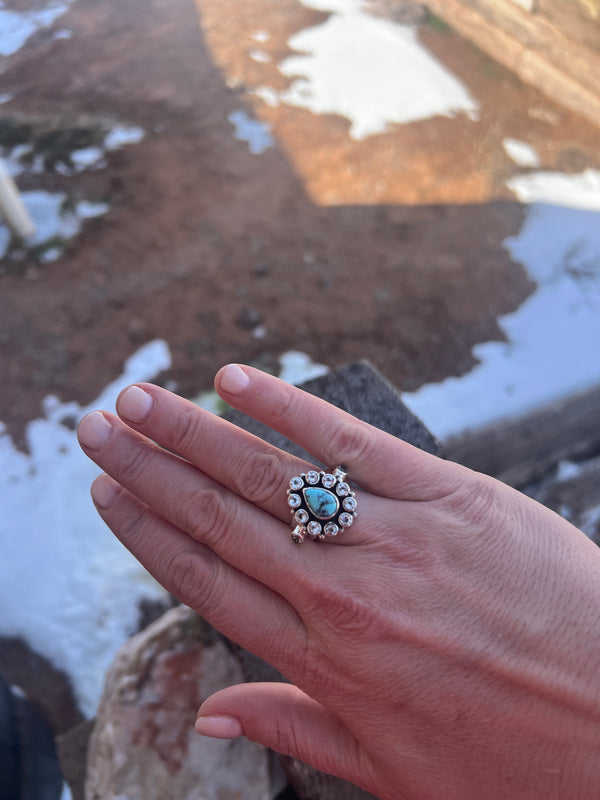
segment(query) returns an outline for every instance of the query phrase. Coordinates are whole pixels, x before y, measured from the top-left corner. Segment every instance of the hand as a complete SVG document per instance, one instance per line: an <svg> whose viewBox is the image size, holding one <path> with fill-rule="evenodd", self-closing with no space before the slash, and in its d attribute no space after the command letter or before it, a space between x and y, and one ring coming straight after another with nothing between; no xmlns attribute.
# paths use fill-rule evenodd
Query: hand
<svg viewBox="0 0 600 800"><path fill-rule="evenodd" d="M226 738L242 735L351 781L384 799L469 800L597 798L600 784L600 550L560 517L498 482L422 452L289 385L249 367L228 366L216 376L216 389L226 402L286 435L326 465L346 464L349 477L359 485L357 522L333 540L293 544L286 495L289 479L310 466L158 387L144 384L126 389L117 401L118 416L95 411L80 424L79 437L84 451L106 471L91 487L97 510L115 534L164 586L231 639L277 667L293 684L245 684L215 693L200 708L197 731Z"/></svg>

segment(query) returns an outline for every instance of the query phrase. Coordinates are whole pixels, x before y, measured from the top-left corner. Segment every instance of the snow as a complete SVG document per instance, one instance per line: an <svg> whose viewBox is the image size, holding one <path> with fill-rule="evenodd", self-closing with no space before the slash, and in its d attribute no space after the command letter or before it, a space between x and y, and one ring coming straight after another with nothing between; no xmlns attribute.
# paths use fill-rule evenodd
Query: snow
<svg viewBox="0 0 600 800"><path fill-rule="evenodd" d="M487 342L473 348L479 364L467 375L424 386L416 393L403 395L405 402L439 438L443 438L514 415L523 413L600 382L600 171L588 170L578 175L541 172L515 177L508 184L520 200L529 204L528 214L518 235L505 241L505 245L515 261L522 264L538 289L513 313L500 318L499 323L506 336L507 342Z"/></svg>
<svg viewBox="0 0 600 800"><path fill-rule="evenodd" d="M114 150L129 144L138 144L144 137L145 133L142 128L122 125L116 125L109 133L105 139L104 145L107 150Z"/></svg>
<svg viewBox="0 0 600 800"><path fill-rule="evenodd" d="M297 351L288 351L280 356L280 372L279 377L290 384L297 385L309 380L319 377L325 374L329 371L329 367L313 361L307 354Z"/></svg>
<svg viewBox="0 0 600 800"><path fill-rule="evenodd" d="M275 142L271 133L271 127L266 123L252 119L244 110L236 110L229 115L228 119L235 127L235 131L234 135L236 139L247 142L249 149L252 154L261 154L270 147L274 146Z"/></svg>
<svg viewBox="0 0 600 800"><path fill-rule="evenodd" d="M72 161L76 168L76 171L84 170L94 166L104 158L104 151L98 147L88 147L73 151L70 155Z"/></svg>
<svg viewBox="0 0 600 800"><path fill-rule="evenodd" d="M84 200L75 201L73 209L65 211L64 204L67 197L65 193L36 190L22 193L22 199L31 216L36 227L36 234L26 242L26 247L36 247L56 238L63 240L74 238L80 231L84 220L106 213L110 208L109 204ZM66 177L91 169L99 169L106 166L105 152L116 150L127 145L141 142L146 132L138 127L117 124L106 134L102 147L81 148L70 153L72 167L62 163L56 165L55 170ZM43 155L38 153L31 164L26 164L22 159L33 151L31 143L17 145L9 150L0 148L0 170L3 163L9 175L15 178L23 173L40 174L45 171ZM0 258L5 256L11 244L11 234L0 219ZM37 258L42 263L48 263L62 256L63 248L57 245L44 250Z"/></svg>
<svg viewBox="0 0 600 800"><path fill-rule="evenodd" d="M305 6L334 13L324 23L301 31L291 37L287 44L299 54L285 59L279 66L280 72L293 79L290 87L278 95L281 102L311 110L315 114L338 114L350 120L350 136L355 139L362 139L385 131L391 123L404 124L440 115L453 116L462 112L475 119L479 108L464 85L448 72L419 41L416 30L374 17L363 11L360 0L301 0ZM259 87L252 92L263 97L270 105L274 104L269 87Z"/></svg>
<svg viewBox="0 0 600 800"><path fill-rule="evenodd" d="M36 247L57 238L61 240L69 240L80 232L84 220L104 214L109 210L110 206L106 203L83 201L75 202L72 209L65 210L64 205L67 197L64 193L58 192L54 193L41 190L36 190L22 193L21 198L35 226L35 234L27 240L27 247ZM10 243L10 236L5 226L0 223L0 259L5 255ZM62 252L62 248L58 247L45 251L42 257L44 262L56 259L49 258L49 254L54 252L57 258Z"/></svg>
<svg viewBox="0 0 600 800"><path fill-rule="evenodd" d="M0 636L22 636L35 651L69 674L81 709L90 716L95 713L105 674L119 646L137 629L137 604L142 598L157 599L166 594L107 530L94 509L89 496L89 486L99 470L80 450L71 424L93 409L113 407L119 391L130 383L149 379L170 366L170 354L164 341L154 341L141 349L127 361L122 375L112 383L85 409L73 402L62 403L55 398L47 398L43 417L27 424L29 455L18 451L0 422L0 545L3 555L0 561Z"/></svg>
<svg viewBox="0 0 600 800"><path fill-rule="evenodd" d="M50 27L55 21L66 13L74 0L66 0L62 2L50 2L40 9L21 12L0 8L0 56L10 56L19 51L31 36L38 31Z"/></svg>
<svg viewBox="0 0 600 800"><path fill-rule="evenodd" d="M533 168L537 168L540 166L539 157L534 147L527 143L513 138L508 138L503 141L504 149L509 157L519 166L524 168L528 167Z"/></svg>
<svg viewBox="0 0 600 800"><path fill-rule="evenodd" d="M272 60L270 54L262 50L256 49L252 49L249 53L250 58L259 63L268 63Z"/></svg>
<svg viewBox="0 0 600 800"><path fill-rule="evenodd" d="M89 488L99 469L80 451L73 426L88 412L97 408L112 409L120 390L131 383L153 379L160 372L170 367L171 359L167 344L159 339L144 346L126 362L124 370L87 408L49 396L44 403L44 415L26 426L30 455L18 451L0 422L0 548L3 554L0 565L0 636L22 636L32 648L70 676L81 710L91 717L95 712L106 672L118 648L136 629L138 604L143 598L160 599L167 595L108 531L95 511L89 497ZM306 354L294 351L281 355L281 378L296 384L325 373L327 368L312 361ZM196 403L215 412L224 411L214 392L197 397Z"/></svg>
<svg viewBox="0 0 600 800"><path fill-rule="evenodd" d="M90 169L101 169L107 165L106 152L120 149L125 146L138 143L145 137L145 132L142 128L117 124L109 131L104 140L102 147L88 147L73 151L70 156L74 168L65 167L60 170L63 174L68 175Z"/></svg>

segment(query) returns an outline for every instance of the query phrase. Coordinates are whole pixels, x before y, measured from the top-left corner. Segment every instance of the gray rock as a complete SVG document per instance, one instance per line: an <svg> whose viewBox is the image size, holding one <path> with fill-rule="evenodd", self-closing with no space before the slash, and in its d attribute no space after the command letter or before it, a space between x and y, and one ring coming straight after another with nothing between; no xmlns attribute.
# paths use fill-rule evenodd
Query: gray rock
<svg viewBox="0 0 600 800"><path fill-rule="evenodd" d="M427 452L437 455L441 453L441 446L417 417L404 405L398 392L369 362L363 360L333 370L325 375L302 384L300 388L325 400L335 406ZM296 444L267 426L237 411L232 411L225 415L226 419L278 447L313 463L315 459Z"/></svg>

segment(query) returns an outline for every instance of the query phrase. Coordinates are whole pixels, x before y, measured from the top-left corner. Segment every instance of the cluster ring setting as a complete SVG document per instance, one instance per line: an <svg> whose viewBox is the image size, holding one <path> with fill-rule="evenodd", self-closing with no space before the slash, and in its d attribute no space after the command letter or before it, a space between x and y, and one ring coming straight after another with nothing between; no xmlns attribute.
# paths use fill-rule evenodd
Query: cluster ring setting
<svg viewBox="0 0 600 800"><path fill-rule="evenodd" d="M327 538L334 537L353 524L356 516L357 500L347 481L346 468L340 465L329 472L312 470L290 479L287 494L287 502L292 515L292 540L297 544L302 543L307 536L313 540L325 541Z"/></svg>

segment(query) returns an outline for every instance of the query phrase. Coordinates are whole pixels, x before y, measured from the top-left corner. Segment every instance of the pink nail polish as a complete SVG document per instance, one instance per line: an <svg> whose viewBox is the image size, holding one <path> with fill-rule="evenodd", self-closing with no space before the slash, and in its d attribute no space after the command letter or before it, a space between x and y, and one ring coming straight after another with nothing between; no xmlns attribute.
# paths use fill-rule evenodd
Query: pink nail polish
<svg viewBox="0 0 600 800"><path fill-rule="evenodd" d="M141 423L145 421L150 414L154 403L153 397L138 386L130 386L121 396L119 400L117 409L120 416L135 423Z"/></svg>
<svg viewBox="0 0 600 800"><path fill-rule="evenodd" d="M221 374L220 383L221 389L230 394L235 395L242 393L250 384L250 377L237 365L232 364L227 366Z"/></svg>

